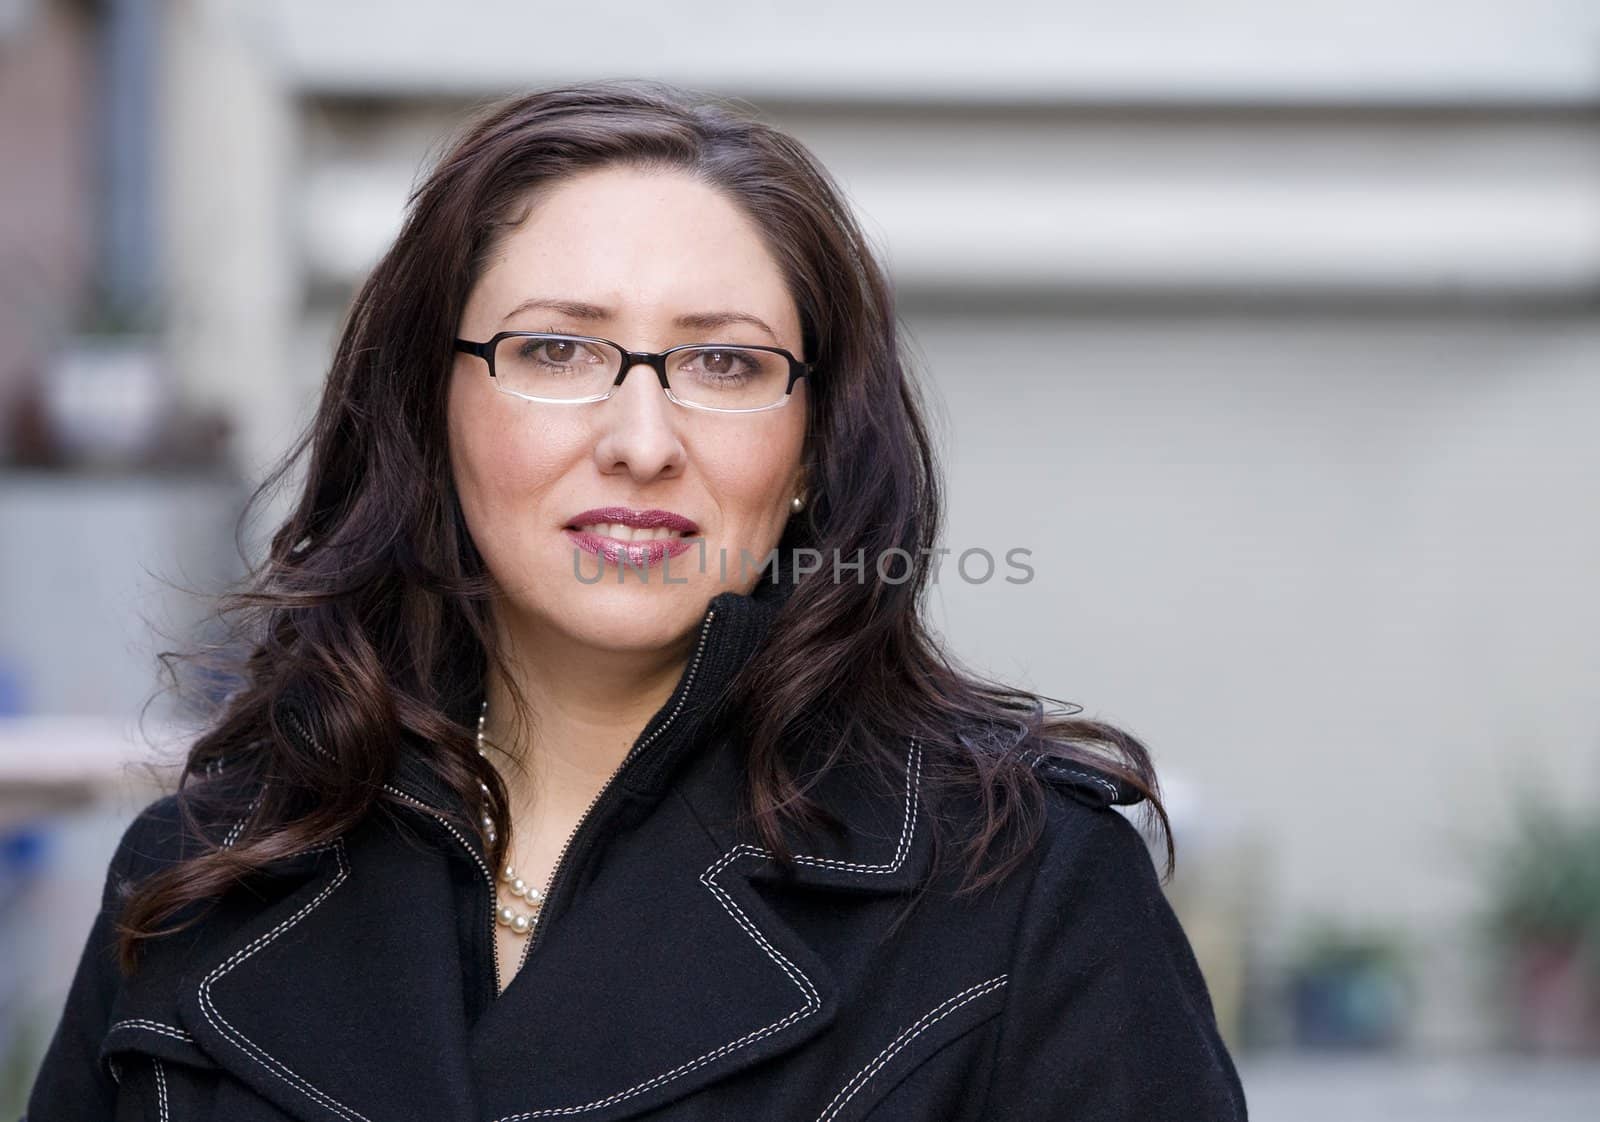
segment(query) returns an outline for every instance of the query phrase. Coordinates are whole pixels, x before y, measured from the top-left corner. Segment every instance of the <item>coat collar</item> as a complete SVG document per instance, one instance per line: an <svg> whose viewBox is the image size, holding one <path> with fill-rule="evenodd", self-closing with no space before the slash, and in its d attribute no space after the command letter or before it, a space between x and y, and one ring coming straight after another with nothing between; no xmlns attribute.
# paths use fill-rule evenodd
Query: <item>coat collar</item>
<svg viewBox="0 0 1600 1122"><path fill-rule="evenodd" d="M150 984L126 987L116 1016L128 1024L106 1042L225 1068L293 1119L355 1122L424 1117L449 1122L560 1117L598 1122L635 1117L806 1043L836 1020L840 994L825 950L787 917L794 905L815 909L817 891L838 893L838 907L912 890L929 871L929 828L919 791L920 752L908 744L904 774L896 792L833 774L810 793L845 821L847 831L799 846L793 872L785 873L732 827L743 770L737 743L697 736L719 690L760 642L782 599L724 595L714 600L705 678L686 679L646 730L668 728L651 746L663 754L604 816L605 842L563 873L574 889L507 990L470 1024L463 947L490 925L487 887L468 889L482 859L473 838L434 830L432 846L382 814L309 857L309 870L280 881L267 904L197 940L156 946ZM445 799L426 768L402 764L393 783L418 799ZM482 902L482 915L464 915L467 895ZM420 810L412 827L438 820Z"/></svg>
<svg viewBox="0 0 1600 1122"><path fill-rule="evenodd" d="M765 642L793 587L780 581L765 580L748 595L725 591L712 598L696 631L691 656L673 692L636 738L634 752L648 753L649 758L628 771L628 790L642 797L660 797L673 770L698 746L698 733L710 721L735 678ZM409 740L398 754L390 784L418 804L475 820L478 812L462 805L456 792L444 783L430 759L432 748ZM478 703L474 699L470 718L475 721ZM470 714L459 714L465 724Z"/></svg>

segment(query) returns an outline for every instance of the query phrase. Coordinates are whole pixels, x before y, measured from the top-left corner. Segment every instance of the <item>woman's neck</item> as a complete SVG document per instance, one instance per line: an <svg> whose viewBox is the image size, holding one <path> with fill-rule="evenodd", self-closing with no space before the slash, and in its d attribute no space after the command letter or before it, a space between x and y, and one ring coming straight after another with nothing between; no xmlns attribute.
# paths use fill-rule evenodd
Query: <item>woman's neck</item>
<svg viewBox="0 0 1600 1122"><path fill-rule="evenodd" d="M511 675L529 707L528 721L517 721L508 681L492 669L486 684L487 712L485 733L490 755L507 785L513 819L527 821L538 807L543 818L580 813L621 762L652 715L667 701L680 679L689 654L691 634L666 649L622 652L585 646L562 637L523 629L503 632Z"/></svg>

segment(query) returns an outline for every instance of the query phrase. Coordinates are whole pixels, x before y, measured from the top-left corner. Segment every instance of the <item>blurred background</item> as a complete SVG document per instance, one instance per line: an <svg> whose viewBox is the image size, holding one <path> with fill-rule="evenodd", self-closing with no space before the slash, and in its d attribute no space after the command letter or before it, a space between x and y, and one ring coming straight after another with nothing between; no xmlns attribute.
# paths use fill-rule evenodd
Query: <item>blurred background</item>
<svg viewBox="0 0 1600 1122"><path fill-rule="evenodd" d="M501 1L0 0L0 1113L16 1113L55 1022L120 829L164 782L141 764L181 748L186 730L158 691L156 652L203 639L206 602L258 554L273 514L235 536L241 501L309 417L352 291L397 229L406 193L464 115L494 96L564 80L649 76L739 98L807 143L835 175L891 268L905 325L937 402L950 482L947 564L931 605L955 652L978 668L1072 702L1139 735L1154 750L1178 833L1179 869L1168 889L1196 948L1258 1120L1571 1119L1600 1117L1600 38L1595 0L1027 3L616 4L602 9ZM956 554L1031 549L1031 583L962 580Z"/></svg>

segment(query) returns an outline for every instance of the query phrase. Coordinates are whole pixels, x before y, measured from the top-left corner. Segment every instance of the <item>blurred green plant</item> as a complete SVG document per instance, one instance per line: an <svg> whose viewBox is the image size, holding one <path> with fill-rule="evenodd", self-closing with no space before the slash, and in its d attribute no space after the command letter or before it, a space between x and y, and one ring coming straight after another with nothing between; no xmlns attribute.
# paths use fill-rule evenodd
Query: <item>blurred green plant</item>
<svg viewBox="0 0 1600 1122"><path fill-rule="evenodd" d="M1595 978L1600 978L1600 808L1565 809L1530 793L1524 793L1515 804L1512 828L1490 855L1485 928L1492 942L1505 951L1537 944L1570 946L1580 951Z"/></svg>
<svg viewBox="0 0 1600 1122"><path fill-rule="evenodd" d="M1600 1054L1600 806L1568 807L1538 789L1524 788L1513 802L1511 827L1488 852L1485 866L1487 896L1479 931L1487 941L1517 1047L1545 1054Z"/></svg>

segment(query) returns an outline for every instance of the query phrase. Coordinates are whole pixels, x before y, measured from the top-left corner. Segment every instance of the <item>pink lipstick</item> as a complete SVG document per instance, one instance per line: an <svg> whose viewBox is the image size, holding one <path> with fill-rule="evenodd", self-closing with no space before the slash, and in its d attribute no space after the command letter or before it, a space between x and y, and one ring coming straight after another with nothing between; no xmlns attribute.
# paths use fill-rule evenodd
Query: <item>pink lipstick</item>
<svg viewBox="0 0 1600 1122"><path fill-rule="evenodd" d="M638 510L622 507L606 507L587 510L569 520L563 531L578 548L619 566L642 567L657 564L666 558L679 556L695 547L698 527L692 520L674 512L658 509Z"/></svg>

